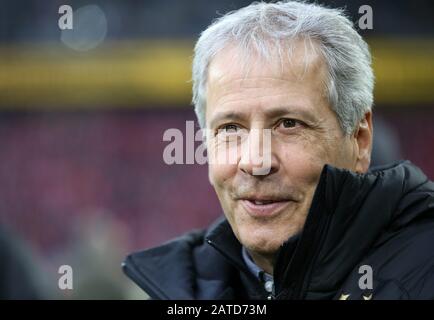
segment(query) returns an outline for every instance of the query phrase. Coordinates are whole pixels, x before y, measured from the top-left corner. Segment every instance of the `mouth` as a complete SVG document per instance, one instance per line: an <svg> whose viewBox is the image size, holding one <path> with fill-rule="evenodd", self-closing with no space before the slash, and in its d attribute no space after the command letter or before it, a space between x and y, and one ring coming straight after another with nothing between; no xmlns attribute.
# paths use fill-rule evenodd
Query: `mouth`
<svg viewBox="0 0 434 320"><path fill-rule="evenodd" d="M278 199L256 198L247 198L245 199L240 199L241 204L249 215L256 218L261 218L272 217L278 215L287 205L293 201L289 199Z"/></svg>

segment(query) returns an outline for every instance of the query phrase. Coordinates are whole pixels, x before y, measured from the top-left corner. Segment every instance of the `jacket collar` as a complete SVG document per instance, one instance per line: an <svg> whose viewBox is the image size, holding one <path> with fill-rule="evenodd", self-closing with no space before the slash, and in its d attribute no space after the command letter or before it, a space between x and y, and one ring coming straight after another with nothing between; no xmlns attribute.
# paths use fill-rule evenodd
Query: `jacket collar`
<svg viewBox="0 0 434 320"><path fill-rule="evenodd" d="M421 192L428 183L432 195L433 185L420 170L408 161L401 161L390 165L376 168L365 174L360 174L326 165L323 170L297 247L293 255L288 255L284 244L279 253L275 268L275 280L277 291L285 299L308 299L332 298L346 277L372 248L378 246L382 237L387 237L390 227L401 228L427 210L426 194Z"/></svg>

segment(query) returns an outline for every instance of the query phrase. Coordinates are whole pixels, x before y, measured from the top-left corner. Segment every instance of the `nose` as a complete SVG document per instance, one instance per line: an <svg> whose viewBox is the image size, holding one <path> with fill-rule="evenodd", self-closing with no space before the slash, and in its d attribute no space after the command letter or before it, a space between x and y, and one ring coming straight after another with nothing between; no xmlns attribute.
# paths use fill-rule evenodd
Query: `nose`
<svg viewBox="0 0 434 320"><path fill-rule="evenodd" d="M238 168L245 173L254 176L265 176L270 175L279 170L279 162L272 151L271 138L271 129L252 129L249 133L248 138L242 143L240 159L238 163Z"/></svg>

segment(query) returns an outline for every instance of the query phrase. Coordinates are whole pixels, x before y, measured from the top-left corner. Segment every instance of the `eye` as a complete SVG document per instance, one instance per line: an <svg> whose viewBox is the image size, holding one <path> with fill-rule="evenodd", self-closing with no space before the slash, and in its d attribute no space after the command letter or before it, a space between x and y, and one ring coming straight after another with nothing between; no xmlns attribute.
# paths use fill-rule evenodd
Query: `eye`
<svg viewBox="0 0 434 320"><path fill-rule="evenodd" d="M292 128L296 126L298 124L296 120L287 118L281 121L281 124L283 128Z"/></svg>
<svg viewBox="0 0 434 320"><path fill-rule="evenodd" d="M229 124L225 125L220 128L219 127L219 131L221 130L227 133L234 133L238 131L239 127L237 125L233 124Z"/></svg>
<svg viewBox="0 0 434 320"><path fill-rule="evenodd" d="M278 122L277 127L279 129L290 129L295 128L301 125L303 125L303 122L300 121L295 119L289 118L283 118Z"/></svg>
<svg viewBox="0 0 434 320"><path fill-rule="evenodd" d="M233 123L229 123L223 125L218 128L217 129L215 134L218 138L219 140L227 142L230 141L239 141L244 136L246 131L242 126Z"/></svg>
<svg viewBox="0 0 434 320"><path fill-rule="evenodd" d="M234 134L239 134L241 130L241 127L238 125L233 123L230 123L222 125L216 129L215 135L225 136L236 135Z"/></svg>

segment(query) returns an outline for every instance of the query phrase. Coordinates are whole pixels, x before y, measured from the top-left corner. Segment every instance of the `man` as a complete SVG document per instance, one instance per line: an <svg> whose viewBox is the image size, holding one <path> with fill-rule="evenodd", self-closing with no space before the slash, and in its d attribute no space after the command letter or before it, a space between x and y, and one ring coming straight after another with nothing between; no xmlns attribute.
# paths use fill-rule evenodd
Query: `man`
<svg viewBox="0 0 434 320"><path fill-rule="evenodd" d="M154 299L430 299L434 296L434 186L419 169L407 161L369 171L373 131L372 125L373 81L370 52L367 45L341 11L299 2L281 2L272 4L256 3L221 17L202 33L196 45L193 66L193 100L200 125L206 129L206 143L210 158L220 160L209 162L209 179L219 198L225 217L206 230L193 232L158 247L130 255L124 264L125 273ZM218 154L235 156L236 161L222 161ZM253 161L252 154L259 154L263 161ZM255 135L259 131L268 135Z"/></svg>

